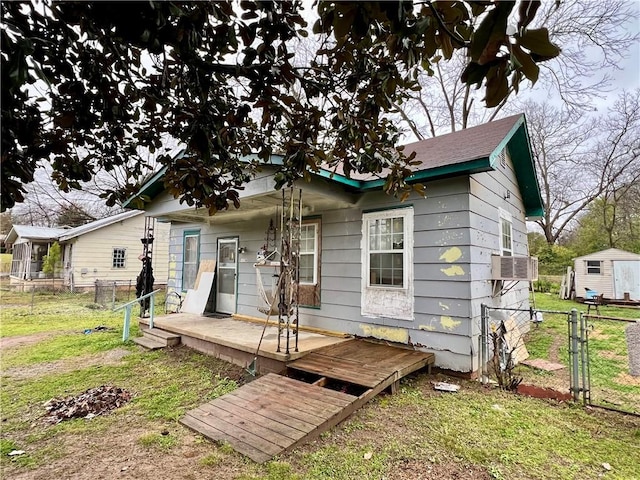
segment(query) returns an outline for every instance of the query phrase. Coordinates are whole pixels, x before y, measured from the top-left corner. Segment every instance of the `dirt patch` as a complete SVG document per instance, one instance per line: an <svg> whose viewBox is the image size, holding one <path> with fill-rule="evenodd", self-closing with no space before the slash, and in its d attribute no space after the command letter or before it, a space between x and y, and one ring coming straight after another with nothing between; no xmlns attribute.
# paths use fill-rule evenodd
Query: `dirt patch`
<svg viewBox="0 0 640 480"><path fill-rule="evenodd" d="M9 478L20 480L47 480L55 478L81 480L110 480L115 478L125 480L154 480L160 478L182 478L195 480L216 478L222 480L237 478L238 472L242 471L244 460L237 454L218 453L224 460L223 464L215 466L215 471L200 462L206 457L215 457L218 447L202 440L199 436L173 424L159 430L130 417L121 419L121 424L98 435L94 433L83 435L68 435L49 440L37 447L43 450L55 449L60 458L50 461L33 471L22 471L9 467L3 473ZM153 445L145 446L140 440L151 435L161 436L163 432L168 432L167 437L172 437L176 443L171 449L164 449ZM38 453L26 451L28 455Z"/></svg>
<svg viewBox="0 0 640 480"><path fill-rule="evenodd" d="M454 462L438 463L433 463L415 460L407 460L392 466L393 478L399 480L439 480L443 479L454 480L482 480L492 478L487 471L477 466L467 465Z"/></svg>
<svg viewBox="0 0 640 480"><path fill-rule="evenodd" d="M640 377L638 376L632 376L626 373L621 373L616 376L615 381L618 384L634 386L640 387Z"/></svg>
<svg viewBox="0 0 640 480"><path fill-rule="evenodd" d="M560 359L560 346L564 343L564 339L559 336L554 336L552 343L549 349L549 361L555 363L559 363Z"/></svg>
<svg viewBox="0 0 640 480"><path fill-rule="evenodd" d="M610 335L606 334L603 333L602 330L596 329L593 330L588 333L589 340L590 339L606 340L610 338Z"/></svg>
<svg viewBox="0 0 640 480"><path fill-rule="evenodd" d="M38 343L48 338L55 336L57 334L50 332L42 332L23 336L8 337L0 338L0 350L3 350L20 346L29 345L33 344Z"/></svg>
<svg viewBox="0 0 640 480"><path fill-rule="evenodd" d="M116 365L120 363L124 357L132 352L123 348L115 348L115 349L97 354L87 355L51 362L40 363L32 365L10 368L3 372L5 376L20 380L35 378L54 373L58 374L86 368L98 365Z"/></svg>
<svg viewBox="0 0 640 480"><path fill-rule="evenodd" d="M549 388L544 388L533 385L523 384L519 384L517 391L519 394L542 399L551 399L559 401L569 401L573 398L570 394L553 389Z"/></svg>
<svg viewBox="0 0 640 480"><path fill-rule="evenodd" d="M627 357L622 355L616 354L612 352L608 351L601 351L597 353L600 357L611 360L621 361L625 362L627 361Z"/></svg>

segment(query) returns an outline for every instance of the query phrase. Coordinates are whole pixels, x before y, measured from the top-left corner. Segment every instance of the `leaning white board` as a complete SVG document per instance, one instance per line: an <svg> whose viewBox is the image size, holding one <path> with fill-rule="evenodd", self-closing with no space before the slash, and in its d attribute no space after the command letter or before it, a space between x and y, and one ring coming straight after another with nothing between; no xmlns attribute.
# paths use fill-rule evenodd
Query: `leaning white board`
<svg viewBox="0 0 640 480"><path fill-rule="evenodd" d="M213 284L215 272L202 272L196 289L189 289L187 293L180 312L202 315L204 313L207 303Z"/></svg>

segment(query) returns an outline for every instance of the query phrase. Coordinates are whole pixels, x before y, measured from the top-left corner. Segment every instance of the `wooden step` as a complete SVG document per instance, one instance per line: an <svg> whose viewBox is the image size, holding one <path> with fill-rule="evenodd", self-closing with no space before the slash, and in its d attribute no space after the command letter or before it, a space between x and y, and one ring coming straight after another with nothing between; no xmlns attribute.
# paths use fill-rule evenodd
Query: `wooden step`
<svg viewBox="0 0 640 480"><path fill-rule="evenodd" d="M167 345L158 341L152 339L146 336L139 337L133 338L133 341L138 344L149 350L153 350L165 348Z"/></svg>
<svg viewBox="0 0 640 480"><path fill-rule="evenodd" d="M141 328L143 336L147 337L155 341L162 343L166 346L175 346L181 343L181 339L180 335L170 332L156 328L151 329L147 328Z"/></svg>

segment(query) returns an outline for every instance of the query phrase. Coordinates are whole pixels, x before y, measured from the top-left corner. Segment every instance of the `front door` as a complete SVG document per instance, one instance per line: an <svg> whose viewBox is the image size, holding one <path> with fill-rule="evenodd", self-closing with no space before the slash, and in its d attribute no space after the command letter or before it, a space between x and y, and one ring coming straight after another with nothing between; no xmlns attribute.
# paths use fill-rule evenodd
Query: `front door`
<svg viewBox="0 0 640 480"><path fill-rule="evenodd" d="M236 303L236 285L238 238L230 239L218 239L217 252L217 272L216 276L217 280L216 287L216 311L222 313L226 313L230 314L235 313Z"/></svg>

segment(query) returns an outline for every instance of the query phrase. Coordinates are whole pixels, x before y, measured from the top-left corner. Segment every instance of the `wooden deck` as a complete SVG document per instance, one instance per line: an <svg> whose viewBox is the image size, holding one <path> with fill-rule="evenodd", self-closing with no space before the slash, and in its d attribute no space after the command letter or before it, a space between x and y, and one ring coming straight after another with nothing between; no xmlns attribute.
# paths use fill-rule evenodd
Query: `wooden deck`
<svg viewBox="0 0 640 480"><path fill-rule="evenodd" d="M237 451L260 463L303 444L339 423L386 388L395 386L402 376L434 363L434 355L358 340L352 340L324 348L292 362L288 366L293 374L311 375L311 383L271 373L186 413L180 422L212 440L227 442ZM352 394L323 387L341 381L346 391L351 386L359 386L362 393Z"/></svg>

